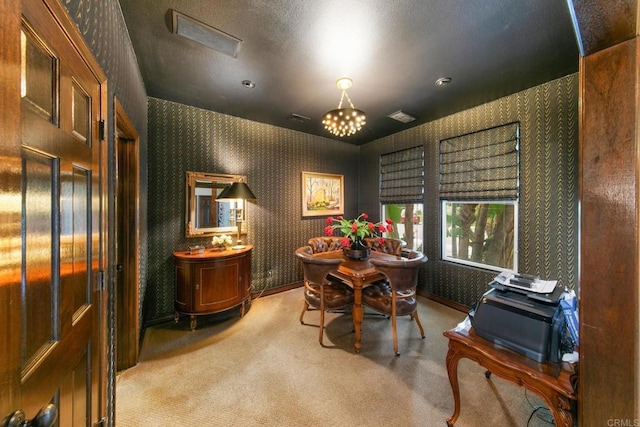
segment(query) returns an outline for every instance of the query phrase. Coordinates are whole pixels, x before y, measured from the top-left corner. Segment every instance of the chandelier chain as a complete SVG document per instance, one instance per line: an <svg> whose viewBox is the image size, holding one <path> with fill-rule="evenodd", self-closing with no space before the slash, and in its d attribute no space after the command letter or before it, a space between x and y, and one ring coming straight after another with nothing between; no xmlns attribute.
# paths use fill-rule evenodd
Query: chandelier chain
<svg viewBox="0 0 640 427"><path fill-rule="evenodd" d="M356 109L355 108L346 90L343 90L342 93L340 101L338 107L338 109L342 108L342 105L345 95L352 109Z"/></svg>
<svg viewBox="0 0 640 427"><path fill-rule="evenodd" d="M366 124L366 118L364 112L355 108L346 90L351 86L341 87L338 83L338 86L341 90L341 97L337 109L325 113L322 123L329 132L339 137L350 136L361 130L362 126ZM351 108L342 107L345 98L345 96Z"/></svg>

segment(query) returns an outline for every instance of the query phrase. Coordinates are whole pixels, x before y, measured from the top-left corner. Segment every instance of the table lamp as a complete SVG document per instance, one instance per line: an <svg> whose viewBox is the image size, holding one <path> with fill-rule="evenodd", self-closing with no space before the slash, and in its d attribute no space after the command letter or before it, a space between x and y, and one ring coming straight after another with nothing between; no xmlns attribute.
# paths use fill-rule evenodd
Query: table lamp
<svg viewBox="0 0 640 427"><path fill-rule="evenodd" d="M237 228L237 245L232 248L236 249L240 249L244 247L241 243L241 231L243 216L244 200L256 200L256 197L246 183L242 182L234 182L223 189L216 199L218 201L225 201L236 202L235 215L235 220Z"/></svg>

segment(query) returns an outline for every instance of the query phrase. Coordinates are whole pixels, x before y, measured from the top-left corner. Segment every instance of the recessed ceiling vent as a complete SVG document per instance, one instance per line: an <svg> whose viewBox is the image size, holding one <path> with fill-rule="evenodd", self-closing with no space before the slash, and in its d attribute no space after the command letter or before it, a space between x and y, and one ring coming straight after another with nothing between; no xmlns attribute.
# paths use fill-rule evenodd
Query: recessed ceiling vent
<svg viewBox="0 0 640 427"><path fill-rule="evenodd" d="M172 10L173 20L173 31L174 33L203 45L207 47L235 58L239 51L243 41L222 31L202 23L177 11Z"/></svg>
<svg viewBox="0 0 640 427"><path fill-rule="evenodd" d="M397 111L387 116L388 117L397 121L404 123L408 123L413 121L417 119L416 118L400 110Z"/></svg>
<svg viewBox="0 0 640 427"><path fill-rule="evenodd" d="M310 118L299 114L293 113L292 112L289 118L289 119L300 123L304 123L309 121L311 120Z"/></svg>

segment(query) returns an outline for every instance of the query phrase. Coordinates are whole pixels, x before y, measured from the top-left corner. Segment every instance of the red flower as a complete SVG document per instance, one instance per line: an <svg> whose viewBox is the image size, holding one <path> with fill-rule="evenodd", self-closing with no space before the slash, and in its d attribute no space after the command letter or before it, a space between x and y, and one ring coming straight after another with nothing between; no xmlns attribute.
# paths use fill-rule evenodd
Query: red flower
<svg viewBox="0 0 640 427"><path fill-rule="evenodd" d="M386 219L385 221L386 223L392 225L390 224L394 224L394 222L390 219Z"/></svg>
<svg viewBox="0 0 640 427"><path fill-rule="evenodd" d="M343 237L341 240L341 246L347 246L357 239L367 237L377 237L377 233L393 232L393 221L389 220L375 223L368 221L369 215L363 212L356 219L348 220L344 219L343 216L329 217L325 220L327 225L324 228L325 235L334 236L334 230L338 230Z"/></svg>
<svg viewBox="0 0 640 427"><path fill-rule="evenodd" d="M381 245L383 245L385 240L381 237L378 237L378 243Z"/></svg>

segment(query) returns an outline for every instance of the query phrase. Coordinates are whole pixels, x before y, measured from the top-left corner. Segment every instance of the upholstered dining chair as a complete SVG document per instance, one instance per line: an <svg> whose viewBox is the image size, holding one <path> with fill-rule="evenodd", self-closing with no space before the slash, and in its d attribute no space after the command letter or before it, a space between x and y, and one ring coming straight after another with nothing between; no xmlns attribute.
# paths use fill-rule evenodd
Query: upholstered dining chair
<svg viewBox="0 0 640 427"><path fill-rule="evenodd" d="M307 245L311 247L313 253L317 253L330 251L337 250L341 249L341 245L342 237L323 236L318 237L314 237L309 239Z"/></svg>
<svg viewBox="0 0 640 427"><path fill-rule="evenodd" d="M382 252L398 256L401 256L402 251L406 244L407 243L402 240L394 238L372 237L368 237L364 239L364 240L368 247L375 251Z"/></svg>
<svg viewBox="0 0 640 427"><path fill-rule="evenodd" d="M376 311L390 316L392 321L392 330L395 355L399 355L397 333L397 316L410 316L414 320L420 331L422 338L425 338L424 331L419 319L417 310L418 306L416 295L418 272L423 263L427 262L427 257L422 253L410 250L405 257L394 260L378 259L373 256L370 260L371 264L386 277L387 281L380 281L363 290L363 303Z"/></svg>
<svg viewBox="0 0 640 427"><path fill-rule="evenodd" d="M324 324L324 318L325 312L347 308L353 304L354 298L352 290L347 286L342 283L330 281L327 277L332 271L336 270L342 261L339 259L326 259L314 257L312 249L309 245L296 249L295 255L302 262L304 275L304 304L302 312L300 316L300 323L304 325L304 316L307 311L315 309L320 311L319 339L320 345L324 346L323 340Z"/></svg>

